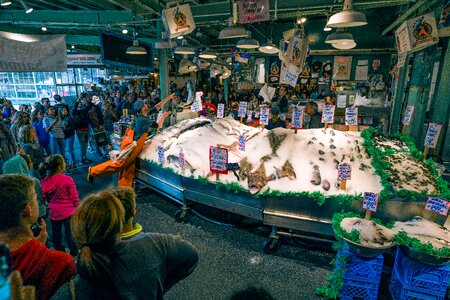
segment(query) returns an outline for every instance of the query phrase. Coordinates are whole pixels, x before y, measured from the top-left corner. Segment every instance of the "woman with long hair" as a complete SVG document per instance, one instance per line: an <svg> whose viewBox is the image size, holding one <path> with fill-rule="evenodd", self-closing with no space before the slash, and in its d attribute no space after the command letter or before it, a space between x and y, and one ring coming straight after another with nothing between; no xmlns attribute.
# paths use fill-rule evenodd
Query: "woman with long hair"
<svg viewBox="0 0 450 300"><path fill-rule="evenodd" d="M14 115L12 119L12 124L10 128L16 143L19 143L19 131L22 126L31 124L29 115L27 112L19 111L14 114Z"/></svg>
<svg viewBox="0 0 450 300"><path fill-rule="evenodd" d="M108 191L103 191L98 193L89 195L83 200L72 218L71 225L73 237L81 246L77 261L77 269L78 273L72 285L66 284L57 293L54 299L71 299L75 296L79 299L163 299L163 294L175 284L189 275L196 266L198 259L197 251L193 245L177 236L152 233L139 239L124 242L120 239L124 220L124 209L120 201Z"/></svg>
<svg viewBox="0 0 450 300"><path fill-rule="evenodd" d="M44 162L45 158L43 151L39 145L36 132L33 126L29 125L25 125L20 128L19 135L19 142L25 154L29 155L31 159L33 164L33 168L32 172L34 177L38 177L38 173L39 165Z"/></svg>

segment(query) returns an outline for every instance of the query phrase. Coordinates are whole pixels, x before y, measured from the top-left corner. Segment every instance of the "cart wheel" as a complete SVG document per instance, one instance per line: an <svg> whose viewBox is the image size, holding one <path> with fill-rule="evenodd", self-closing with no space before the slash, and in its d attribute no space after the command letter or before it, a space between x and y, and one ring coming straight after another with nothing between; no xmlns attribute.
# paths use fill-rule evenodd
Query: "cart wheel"
<svg viewBox="0 0 450 300"><path fill-rule="evenodd" d="M281 242L277 239L270 239L270 240L265 242L263 250L265 254L272 254L278 251L281 245Z"/></svg>
<svg viewBox="0 0 450 300"><path fill-rule="evenodd" d="M187 220L188 214L188 210L178 210L175 215L175 217L174 215L176 221L179 222L185 222Z"/></svg>

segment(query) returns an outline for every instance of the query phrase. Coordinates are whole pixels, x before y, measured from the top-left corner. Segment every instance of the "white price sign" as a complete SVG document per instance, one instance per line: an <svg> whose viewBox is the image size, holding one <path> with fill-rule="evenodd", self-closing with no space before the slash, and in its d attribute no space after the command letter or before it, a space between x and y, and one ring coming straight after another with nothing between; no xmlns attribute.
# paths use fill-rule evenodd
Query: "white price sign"
<svg viewBox="0 0 450 300"><path fill-rule="evenodd" d="M347 163L342 163L338 165L338 179L341 180L350 180L351 178L351 166Z"/></svg>
<svg viewBox="0 0 450 300"><path fill-rule="evenodd" d="M217 118L224 118L224 114L225 110L224 104L218 104L218 107Z"/></svg>
<svg viewBox="0 0 450 300"><path fill-rule="evenodd" d="M269 108L264 108L264 107L260 109L260 124L267 125L269 124Z"/></svg>
<svg viewBox="0 0 450 300"><path fill-rule="evenodd" d="M247 113L247 109L248 103L244 101L243 101L239 102L238 118L239 117L246 117Z"/></svg>
<svg viewBox="0 0 450 300"><path fill-rule="evenodd" d="M157 148L158 162L158 163L163 164L164 164L165 159L164 156L164 148L162 146L158 146Z"/></svg>
<svg viewBox="0 0 450 300"><path fill-rule="evenodd" d="M414 112L414 106L412 105L408 105L406 108L403 119L403 125L410 125L411 120Z"/></svg>
<svg viewBox="0 0 450 300"><path fill-rule="evenodd" d="M227 169L228 159L228 153L227 149L218 147L215 147L211 146L210 149L210 171L213 172L222 174L226 174L228 173Z"/></svg>
<svg viewBox="0 0 450 300"><path fill-rule="evenodd" d="M298 128L303 128L303 110L301 109L294 109L292 112L292 127L297 129Z"/></svg>
<svg viewBox="0 0 450 300"><path fill-rule="evenodd" d="M163 111L159 111L159 113L158 113L156 122L159 123L159 122L163 116Z"/></svg>
<svg viewBox="0 0 450 300"><path fill-rule="evenodd" d="M192 105L191 106L191 110L195 112L201 111L202 109L202 102L201 98L203 94L203 92L197 92L196 95L196 97Z"/></svg>
<svg viewBox="0 0 450 300"><path fill-rule="evenodd" d="M243 152L245 151L246 141L246 139L244 135L240 135L242 136L239 136L239 150Z"/></svg>
<svg viewBox="0 0 450 300"><path fill-rule="evenodd" d="M182 150L180 150L179 157L179 163L181 168L184 168L185 166L185 156Z"/></svg>
<svg viewBox="0 0 450 300"><path fill-rule="evenodd" d="M450 202L434 197L428 197L428 199L425 206L425 209L433 213L436 213L442 215L447 216L449 211L450 206Z"/></svg>
<svg viewBox="0 0 450 300"><path fill-rule="evenodd" d="M376 212L378 207L379 195L374 193L368 192L364 192L363 208L370 211Z"/></svg>
<svg viewBox="0 0 450 300"><path fill-rule="evenodd" d="M345 125L352 126L357 126L358 124L358 108L356 107L347 107L345 111Z"/></svg>
<svg viewBox="0 0 450 300"><path fill-rule="evenodd" d="M322 118L321 123L327 123L331 124L334 123L334 119L335 107L334 105L324 105L323 107Z"/></svg>
<svg viewBox="0 0 450 300"><path fill-rule="evenodd" d="M428 128L427 133L425 138L424 147L435 149L437 144L439 138L442 127L443 126L435 123L430 123Z"/></svg>

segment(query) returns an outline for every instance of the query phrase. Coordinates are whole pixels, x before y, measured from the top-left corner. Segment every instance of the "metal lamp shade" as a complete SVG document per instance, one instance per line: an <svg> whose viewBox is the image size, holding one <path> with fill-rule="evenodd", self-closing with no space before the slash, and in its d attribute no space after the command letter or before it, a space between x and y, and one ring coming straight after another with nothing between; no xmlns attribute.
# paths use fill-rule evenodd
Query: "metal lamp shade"
<svg viewBox="0 0 450 300"><path fill-rule="evenodd" d="M352 34L348 32L338 31L327 36L325 43L332 44L340 44L354 42L354 40Z"/></svg>
<svg viewBox="0 0 450 300"><path fill-rule="evenodd" d="M332 46L333 47L340 50L347 50L355 48L357 44L353 40L353 42L338 44L331 44Z"/></svg>
<svg viewBox="0 0 450 300"><path fill-rule="evenodd" d="M273 43L269 41L269 42L264 44L260 47L257 49L261 52L267 54L275 54L279 52L279 50Z"/></svg>
<svg viewBox="0 0 450 300"><path fill-rule="evenodd" d="M147 53L146 49L140 46L137 40L133 40L133 45L127 48L126 52L127 54L138 55L143 55L147 54Z"/></svg>
<svg viewBox="0 0 450 300"><path fill-rule="evenodd" d="M155 42L155 48L158 49L167 49L172 47L170 40L167 38L167 34L164 32L162 32L162 34L161 39Z"/></svg>
<svg viewBox="0 0 450 300"><path fill-rule="evenodd" d="M247 35L247 31L242 27L234 25L231 25L221 30L219 34L219 39L228 39L246 37Z"/></svg>
<svg viewBox="0 0 450 300"><path fill-rule="evenodd" d="M185 46L183 45L181 46L177 46L174 51L175 54L181 54L186 55L191 54L195 54L195 49L189 46Z"/></svg>
<svg viewBox="0 0 450 300"><path fill-rule="evenodd" d="M181 74L185 74L189 73L194 72L198 69L198 66L192 62L192 61L185 57L180 61L178 73Z"/></svg>
<svg viewBox="0 0 450 300"><path fill-rule="evenodd" d="M204 50L206 51L201 52L198 56L199 58L208 59L213 59L217 58L217 54L212 52L208 49Z"/></svg>
<svg viewBox="0 0 450 300"><path fill-rule="evenodd" d="M353 27L366 25L367 23L366 17L363 13L353 10L353 4L352 0L345 0L344 2L343 11L342 11L331 16L327 23L327 27L336 28Z"/></svg>
<svg viewBox="0 0 450 300"><path fill-rule="evenodd" d="M238 41L236 46L237 48L246 49L252 49L259 48L259 46L260 46L258 41L250 37L246 37Z"/></svg>

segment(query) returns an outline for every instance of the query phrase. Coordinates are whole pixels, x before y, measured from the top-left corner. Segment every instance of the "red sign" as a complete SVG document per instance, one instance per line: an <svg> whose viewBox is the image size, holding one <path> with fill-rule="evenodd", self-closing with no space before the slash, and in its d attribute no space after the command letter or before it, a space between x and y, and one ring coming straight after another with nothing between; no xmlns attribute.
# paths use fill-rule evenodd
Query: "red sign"
<svg viewBox="0 0 450 300"><path fill-rule="evenodd" d="M210 169L211 172L222 174L228 174L227 166L228 162L228 150L224 148L216 147L211 146L210 149L209 153Z"/></svg>

